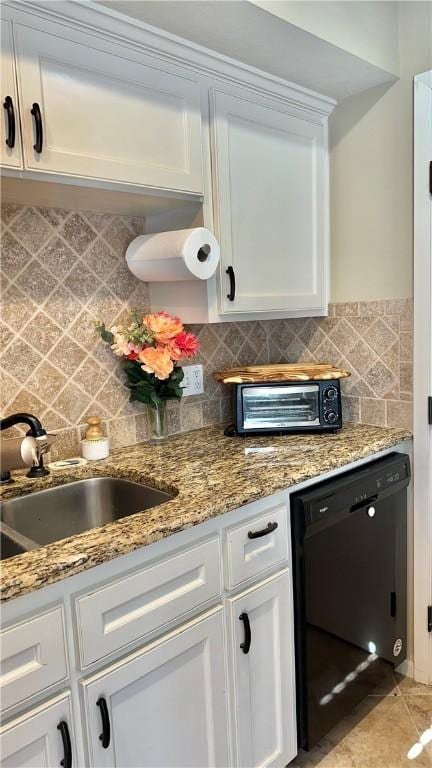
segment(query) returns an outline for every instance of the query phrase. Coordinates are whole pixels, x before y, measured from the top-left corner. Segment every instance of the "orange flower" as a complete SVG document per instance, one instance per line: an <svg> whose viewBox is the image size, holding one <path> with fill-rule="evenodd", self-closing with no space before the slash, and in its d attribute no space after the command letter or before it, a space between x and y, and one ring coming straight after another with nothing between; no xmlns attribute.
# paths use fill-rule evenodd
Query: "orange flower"
<svg viewBox="0 0 432 768"><path fill-rule="evenodd" d="M183 326L179 318L171 316L167 313L162 311L157 313L146 315L143 319L143 324L147 326L154 335L157 342L161 344L170 344L171 340L181 332L183 331Z"/></svg>
<svg viewBox="0 0 432 768"><path fill-rule="evenodd" d="M153 372L157 379L163 380L167 379L173 370L173 363L171 359L169 351L166 347L157 346L155 347L145 347L139 354L139 360L143 363L142 368L145 372L152 374Z"/></svg>

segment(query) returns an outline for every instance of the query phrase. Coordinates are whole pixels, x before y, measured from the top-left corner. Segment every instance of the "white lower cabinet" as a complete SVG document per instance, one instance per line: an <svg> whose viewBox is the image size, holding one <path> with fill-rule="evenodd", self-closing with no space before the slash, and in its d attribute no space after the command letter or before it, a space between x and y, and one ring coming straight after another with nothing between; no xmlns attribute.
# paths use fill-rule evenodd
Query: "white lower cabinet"
<svg viewBox="0 0 432 768"><path fill-rule="evenodd" d="M285 572L227 601L228 605L231 654L231 662L233 670L233 708L235 752L233 765L243 768L283 767L293 759L297 753L294 685L295 687L292 624L292 598L289 571Z"/></svg>
<svg viewBox="0 0 432 768"><path fill-rule="evenodd" d="M2 768L52 768L59 766L70 768L77 765L73 736L71 712L71 699L69 693L58 696L47 703L34 709L3 726L0 732L0 748Z"/></svg>
<svg viewBox="0 0 432 768"><path fill-rule="evenodd" d="M82 681L85 715L88 731L89 765L94 766L116 766L120 768L192 767L220 766L225 768L228 764L228 737L222 607L192 622L88 679Z"/></svg>

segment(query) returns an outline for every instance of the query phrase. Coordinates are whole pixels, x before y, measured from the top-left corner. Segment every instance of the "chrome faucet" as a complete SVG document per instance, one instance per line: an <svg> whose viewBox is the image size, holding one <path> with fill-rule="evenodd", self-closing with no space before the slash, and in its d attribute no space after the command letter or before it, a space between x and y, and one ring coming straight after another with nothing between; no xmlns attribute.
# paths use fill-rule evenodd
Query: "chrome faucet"
<svg viewBox="0 0 432 768"><path fill-rule="evenodd" d="M1 483L11 482L10 470L24 466L31 466L27 478L40 478L49 474L49 470L44 467L43 457L55 439L55 435L48 435L38 418L31 414L20 412L0 419L0 430L2 431L18 424L26 424L29 428L25 437L2 441L1 450Z"/></svg>

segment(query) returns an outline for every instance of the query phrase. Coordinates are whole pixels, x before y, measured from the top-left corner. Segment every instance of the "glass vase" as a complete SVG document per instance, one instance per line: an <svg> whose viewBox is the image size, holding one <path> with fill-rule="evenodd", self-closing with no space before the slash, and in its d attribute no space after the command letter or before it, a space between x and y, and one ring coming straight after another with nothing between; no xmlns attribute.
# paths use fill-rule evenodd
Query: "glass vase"
<svg viewBox="0 0 432 768"><path fill-rule="evenodd" d="M159 443L168 437L168 426L166 406L166 401L162 401L155 407L149 406L148 410L149 414L149 438L151 443Z"/></svg>

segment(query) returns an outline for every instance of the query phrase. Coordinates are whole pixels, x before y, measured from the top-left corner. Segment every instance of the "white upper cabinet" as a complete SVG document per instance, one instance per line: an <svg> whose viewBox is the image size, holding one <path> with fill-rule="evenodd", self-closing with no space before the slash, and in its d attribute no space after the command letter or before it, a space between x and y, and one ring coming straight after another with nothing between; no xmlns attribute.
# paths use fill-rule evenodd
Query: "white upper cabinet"
<svg viewBox="0 0 432 768"><path fill-rule="evenodd" d="M124 57L127 50L112 45L112 53L94 47L91 39L84 35L81 42L67 38L68 28L58 27L58 34L52 34L17 23L14 28L23 129L24 164L27 169L100 179L196 193L202 193L200 87L194 77L183 72L172 74L160 67L159 60L142 55L139 62Z"/></svg>
<svg viewBox="0 0 432 768"><path fill-rule="evenodd" d="M130 656L82 683L89 740L89 765L110 768L224 768L228 765L228 733L222 610L219 610L179 630L166 638Z"/></svg>
<svg viewBox="0 0 432 768"><path fill-rule="evenodd" d="M22 168L21 139L17 92L16 87L14 62L11 23L2 19L1 28L1 94L0 94L3 110L0 127L0 165L16 168Z"/></svg>
<svg viewBox="0 0 432 768"><path fill-rule="evenodd" d="M215 218L218 226L221 249L220 309L222 314L269 313L281 312L285 317L292 313L324 314L327 309L328 213L327 120L314 112L292 108L280 103L257 100L254 95L225 93L218 89L213 91L211 99L213 128Z"/></svg>

